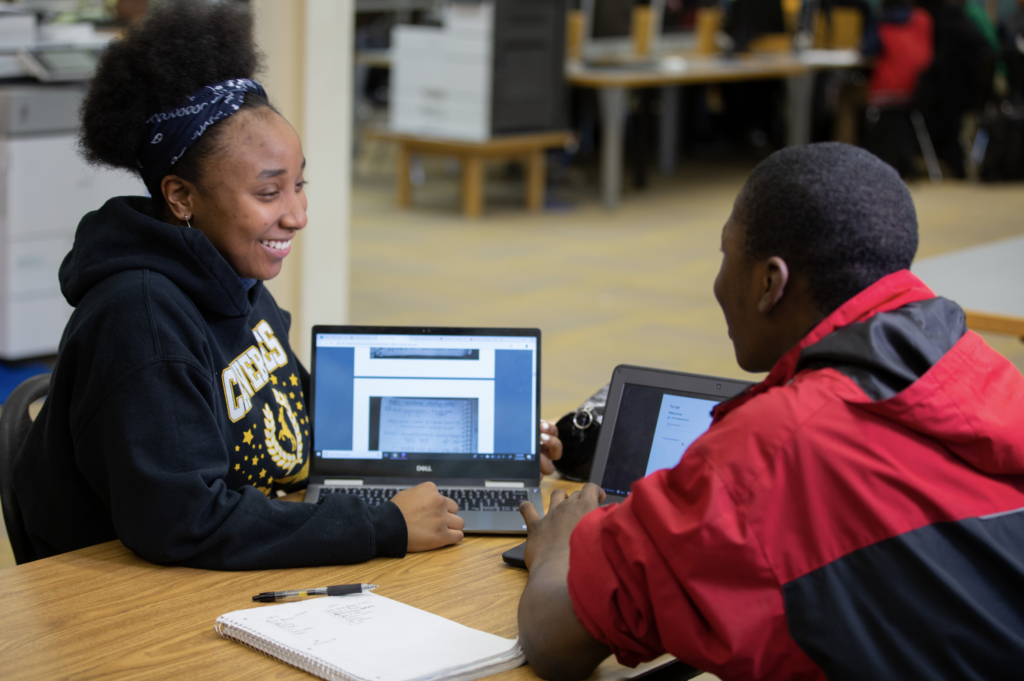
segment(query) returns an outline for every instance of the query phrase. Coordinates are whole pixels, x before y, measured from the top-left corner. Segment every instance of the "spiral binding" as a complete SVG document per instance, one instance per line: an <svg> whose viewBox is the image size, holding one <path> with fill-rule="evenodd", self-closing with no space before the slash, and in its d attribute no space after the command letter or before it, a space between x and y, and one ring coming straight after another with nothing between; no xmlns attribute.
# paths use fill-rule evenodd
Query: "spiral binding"
<svg viewBox="0 0 1024 681"><path fill-rule="evenodd" d="M244 627L233 624L229 624L218 620L215 624L215 630L221 637L235 641L255 651L311 674L327 681L365 681L359 677L348 674L336 666L325 663L309 655L281 645L271 640L257 635Z"/></svg>

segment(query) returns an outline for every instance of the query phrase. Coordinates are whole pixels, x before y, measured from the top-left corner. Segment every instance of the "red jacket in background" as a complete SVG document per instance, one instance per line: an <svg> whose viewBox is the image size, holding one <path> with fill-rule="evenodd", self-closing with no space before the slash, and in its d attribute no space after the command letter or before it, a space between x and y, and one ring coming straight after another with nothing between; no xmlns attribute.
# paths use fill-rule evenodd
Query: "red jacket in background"
<svg viewBox="0 0 1024 681"><path fill-rule="evenodd" d="M626 502L587 514L572 535L568 587L577 616L589 632L629 665L667 653L724 679L1020 678L1024 649L1024 377L965 326L961 308L935 295L908 270L884 277L836 310L778 362L764 382L715 409L713 426L689 448L679 464L636 483Z"/></svg>
<svg viewBox="0 0 1024 681"><path fill-rule="evenodd" d="M905 106L911 101L916 89L919 76L931 65L934 56L933 43L933 22L931 16L926 10L916 8L909 11L909 16L903 23L884 18L879 22L878 31L881 48L869 86L868 97L869 104L875 106Z"/></svg>

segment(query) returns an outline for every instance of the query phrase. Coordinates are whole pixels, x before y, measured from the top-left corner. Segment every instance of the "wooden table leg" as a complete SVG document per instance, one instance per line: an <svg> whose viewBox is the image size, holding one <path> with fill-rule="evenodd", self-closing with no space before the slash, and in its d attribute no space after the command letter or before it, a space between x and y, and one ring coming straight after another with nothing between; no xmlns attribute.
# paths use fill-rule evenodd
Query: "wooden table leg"
<svg viewBox="0 0 1024 681"><path fill-rule="evenodd" d="M526 205L529 211L539 211L543 209L544 205L546 178L546 154L544 149L536 149L529 154L526 160Z"/></svg>
<svg viewBox="0 0 1024 681"><path fill-rule="evenodd" d="M410 177L410 152L406 144L398 143L398 158L396 174L397 202L399 207L405 208L411 204L412 192L412 187Z"/></svg>
<svg viewBox="0 0 1024 681"><path fill-rule="evenodd" d="M481 156L471 155L460 157L460 164L462 168L462 200L464 217L475 218L482 214L484 185L483 162Z"/></svg>

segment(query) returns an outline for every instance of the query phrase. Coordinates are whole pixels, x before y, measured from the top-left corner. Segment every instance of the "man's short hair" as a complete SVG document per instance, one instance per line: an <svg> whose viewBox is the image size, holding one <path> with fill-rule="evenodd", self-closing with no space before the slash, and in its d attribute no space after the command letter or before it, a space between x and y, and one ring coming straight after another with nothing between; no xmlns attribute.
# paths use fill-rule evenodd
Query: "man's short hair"
<svg viewBox="0 0 1024 681"><path fill-rule="evenodd" d="M746 254L757 261L778 255L786 262L792 273L807 279L814 301L826 315L885 275L910 267L918 246L918 228L915 207L906 187L894 169L862 148L831 142L785 148L771 155L753 171L736 200L734 216L746 229Z"/></svg>

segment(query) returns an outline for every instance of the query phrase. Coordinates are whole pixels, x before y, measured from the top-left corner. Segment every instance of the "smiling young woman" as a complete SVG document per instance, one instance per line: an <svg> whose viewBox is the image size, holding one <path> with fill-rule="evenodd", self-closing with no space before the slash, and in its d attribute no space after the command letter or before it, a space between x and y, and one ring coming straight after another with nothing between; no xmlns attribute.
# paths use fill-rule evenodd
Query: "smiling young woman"
<svg viewBox="0 0 1024 681"><path fill-rule="evenodd" d="M63 293L75 310L63 336L49 396L15 462L15 492L38 559L116 538L151 561L219 569L260 569L352 562L445 546L463 538L456 505L428 482L374 508L349 495L333 495L317 505L281 502L276 496L305 486L311 449L306 404L310 377L288 345L290 319L262 283L278 274L297 234L306 227L305 160L299 135L271 105L254 75L258 65L249 15L235 3L208 3L203 0L163 0L148 17L105 51L82 109L81 153L91 162L139 174L151 196L115 198L83 218L59 274Z"/></svg>
<svg viewBox="0 0 1024 681"><path fill-rule="evenodd" d="M299 138L288 122L267 107L242 111L223 123L222 152L210 158L204 166L204 182L200 185L170 173L161 180L160 189L169 211L177 221L201 231L241 277L265 281L277 276L290 249L291 241L306 224L306 199L303 188L305 163Z"/></svg>

